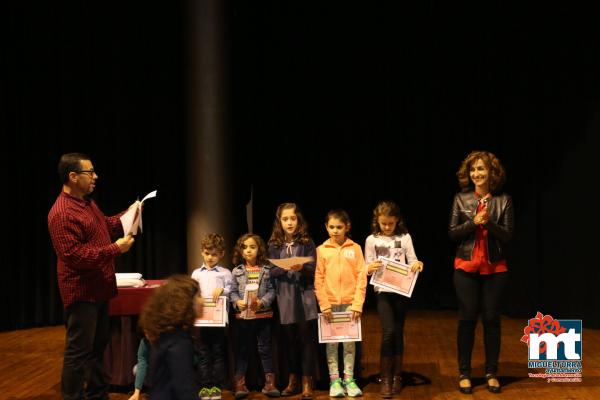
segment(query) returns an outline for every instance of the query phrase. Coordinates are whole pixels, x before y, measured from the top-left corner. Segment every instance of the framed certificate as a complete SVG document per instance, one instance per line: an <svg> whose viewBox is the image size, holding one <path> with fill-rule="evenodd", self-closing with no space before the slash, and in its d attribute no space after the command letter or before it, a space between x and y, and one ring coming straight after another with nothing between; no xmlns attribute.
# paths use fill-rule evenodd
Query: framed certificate
<svg viewBox="0 0 600 400"><path fill-rule="evenodd" d="M228 321L227 304L227 297L223 296L220 296L215 303L212 298L204 298L202 305L202 313L201 317L195 320L194 326L207 327L225 327Z"/></svg>
<svg viewBox="0 0 600 400"><path fill-rule="evenodd" d="M333 318L332 322L328 322L325 318L324 314L319 313L318 324L319 343L342 342L362 341L361 324L360 318L356 321L352 320L353 312L333 312Z"/></svg>
<svg viewBox="0 0 600 400"><path fill-rule="evenodd" d="M382 263L382 267L376 271L371 277L370 283L375 286L389 291L403 295L407 297L411 297L419 272L412 272L409 265L383 257L378 258Z"/></svg>

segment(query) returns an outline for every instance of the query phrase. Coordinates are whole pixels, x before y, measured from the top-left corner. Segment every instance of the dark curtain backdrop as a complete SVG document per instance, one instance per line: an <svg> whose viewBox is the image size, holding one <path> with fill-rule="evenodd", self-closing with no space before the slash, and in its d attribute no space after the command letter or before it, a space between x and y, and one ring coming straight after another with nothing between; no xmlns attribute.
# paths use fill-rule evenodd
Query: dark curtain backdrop
<svg viewBox="0 0 600 400"><path fill-rule="evenodd" d="M3 316L0 320L0 328L7 329L61 323L63 313L56 280L56 258L49 239L46 216L61 188L56 169L61 153L77 151L89 154L99 175L94 197L105 214L112 215L125 209L138 198L157 188L158 197L147 202L144 209L144 231L131 251L117 259L117 271L141 271L146 278L159 278L175 272L185 271L185 202L182 120L181 10L176 8L162 8L157 5L116 3L111 6L103 2L53 3L15 3L2 16L3 47L2 104L0 111L2 138L4 193L7 198L4 225L8 240L2 255L2 294Z"/></svg>
<svg viewBox="0 0 600 400"><path fill-rule="evenodd" d="M505 190L513 196L516 212L516 230L509 258L511 282L504 309L506 315L527 319L539 311L560 318L582 318L585 327L600 327L599 275L594 249L598 219L595 204L596 168L600 124L599 35L593 29L590 10L548 3L407 1L395 6L278 2L229 1L228 30L229 76L235 209L219 211L235 213L235 234L246 231L245 207L254 186L254 230L268 240L276 206L283 201L296 201L304 211L317 244L326 239L323 217L330 208L345 208L353 219L352 238L362 245L369 232L372 209L380 199L394 199L402 208L419 257L426 265L413 297L412 308L453 309L456 303L451 282L454 247L445 234L450 205L457 186L455 173L462 159L473 149L489 149L502 160L509 175ZM2 253L2 330L61 323L62 308L56 284L55 257L47 234L46 215L60 189L55 170L60 154L71 151L89 152L100 175L95 198L107 215L125 209L136 197L158 188L159 196L146 204L143 231L132 252L118 259L117 271L140 271L148 278L163 278L175 272L186 273L184 135L185 8L178 1L167 4L89 2L65 5L53 3L3 5L0 93L0 114L5 236ZM371 292L366 307L375 305Z"/></svg>

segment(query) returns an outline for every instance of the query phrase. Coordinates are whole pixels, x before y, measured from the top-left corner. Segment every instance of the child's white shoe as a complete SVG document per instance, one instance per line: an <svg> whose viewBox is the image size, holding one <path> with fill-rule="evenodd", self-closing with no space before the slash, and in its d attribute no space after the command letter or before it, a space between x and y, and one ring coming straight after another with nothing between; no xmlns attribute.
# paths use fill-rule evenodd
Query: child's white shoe
<svg viewBox="0 0 600 400"><path fill-rule="evenodd" d="M358 386L353 378L348 378L344 380L344 386L349 397L358 397L363 395L362 391L361 390Z"/></svg>
<svg viewBox="0 0 600 400"><path fill-rule="evenodd" d="M200 400L210 400L211 398L211 396L210 389L206 388L202 388L199 393L199 396Z"/></svg>
<svg viewBox="0 0 600 400"><path fill-rule="evenodd" d="M344 397L345 393L344 394L344 389L342 385L342 382L340 378L338 378L331 381L330 386L329 396L332 397Z"/></svg>
<svg viewBox="0 0 600 400"><path fill-rule="evenodd" d="M210 400L221 400L221 391L220 389L216 387L212 387L209 392L210 392Z"/></svg>

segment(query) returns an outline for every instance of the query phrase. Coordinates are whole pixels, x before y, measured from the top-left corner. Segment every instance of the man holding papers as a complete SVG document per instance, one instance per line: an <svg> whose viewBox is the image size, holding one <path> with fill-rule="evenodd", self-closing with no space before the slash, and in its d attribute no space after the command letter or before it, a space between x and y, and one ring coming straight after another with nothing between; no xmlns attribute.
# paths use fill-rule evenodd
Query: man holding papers
<svg viewBox="0 0 600 400"><path fill-rule="evenodd" d="M63 399L82 399L85 394L88 399L108 399L108 386L103 377L102 358L109 336L108 300L117 294L115 279L114 259L119 255L128 251L135 241L131 235L124 236L120 218L123 213L110 217L105 216L93 200L88 197L94 190L98 176L89 157L80 153L69 153L62 156L58 165L58 171L63 187L48 215L48 227L53 246L57 255L57 275L60 292L65 310L66 338L61 387ZM121 237L113 242L114 237Z"/></svg>

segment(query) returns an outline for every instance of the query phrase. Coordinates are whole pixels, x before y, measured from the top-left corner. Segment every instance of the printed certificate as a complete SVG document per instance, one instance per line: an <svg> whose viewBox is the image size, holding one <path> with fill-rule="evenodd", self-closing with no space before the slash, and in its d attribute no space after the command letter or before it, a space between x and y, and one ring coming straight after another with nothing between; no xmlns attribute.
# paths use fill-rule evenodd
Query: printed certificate
<svg viewBox="0 0 600 400"><path fill-rule="evenodd" d="M370 282L373 285L380 288L409 297L411 297L419 272L412 272L410 266L384 257L377 257L382 263L382 267L376 271L372 276Z"/></svg>
<svg viewBox="0 0 600 400"><path fill-rule="evenodd" d="M220 296L215 303L212 298L204 298L202 305L202 313L201 317L196 319L194 325L204 327L225 327L228 321L227 302L227 297L223 296Z"/></svg>
<svg viewBox="0 0 600 400"><path fill-rule="evenodd" d="M319 343L340 342L345 342L362 341L361 324L360 317L357 322L352 320L353 312L333 312L333 319L331 323L327 322L323 314L319 312L318 326Z"/></svg>

